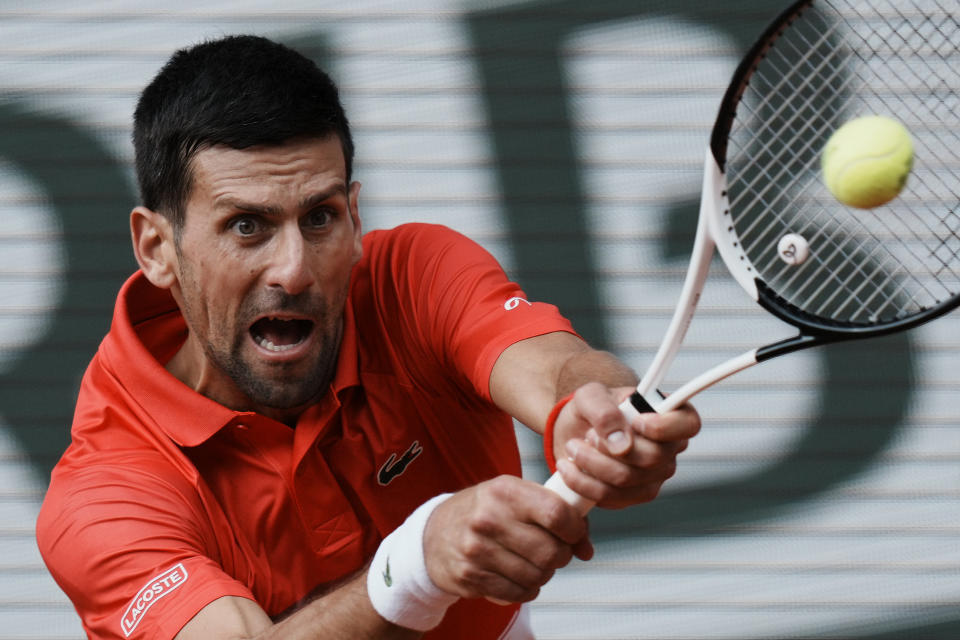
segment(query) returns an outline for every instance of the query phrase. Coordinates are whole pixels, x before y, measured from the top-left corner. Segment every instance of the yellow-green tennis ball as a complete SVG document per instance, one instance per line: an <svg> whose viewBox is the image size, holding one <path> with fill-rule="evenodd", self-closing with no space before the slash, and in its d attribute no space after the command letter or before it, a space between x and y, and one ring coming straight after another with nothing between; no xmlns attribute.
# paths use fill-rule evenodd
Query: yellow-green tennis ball
<svg viewBox="0 0 960 640"><path fill-rule="evenodd" d="M835 131L826 144L821 161L823 176L827 187L839 201L850 206L866 209L882 205L894 199L901 191L911 170L913 161L913 146L908 130L896 120L882 116L866 116L849 121Z"/></svg>

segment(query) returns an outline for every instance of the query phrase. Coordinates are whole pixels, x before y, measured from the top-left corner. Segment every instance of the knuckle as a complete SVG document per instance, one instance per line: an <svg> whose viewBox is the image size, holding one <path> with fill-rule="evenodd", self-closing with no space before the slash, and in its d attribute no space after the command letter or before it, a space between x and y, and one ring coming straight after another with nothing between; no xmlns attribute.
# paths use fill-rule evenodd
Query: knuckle
<svg viewBox="0 0 960 640"><path fill-rule="evenodd" d="M663 423L660 419L648 419L644 421L642 432L647 439L655 441L662 441L666 436L666 429Z"/></svg>
<svg viewBox="0 0 960 640"><path fill-rule="evenodd" d="M545 583L552 575L555 569L567 565L572 557L572 551L568 545L558 543L554 541L550 543L541 545L539 549L535 552L535 557L531 558L532 563L544 574L548 574L539 584Z"/></svg>
<svg viewBox="0 0 960 640"><path fill-rule="evenodd" d="M518 590L515 596L510 598L511 601L516 602L530 602L536 599L540 593L540 587L543 585L537 585L530 587L528 587Z"/></svg>
<svg viewBox="0 0 960 640"><path fill-rule="evenodd" d="M461 554L467 559L472 562L485 557L487 554L487 546L482 537L474 535L467 535L461 543ZM465 572L469 572L468 568ZM471 563L469 566L472 567Z"/></svg>
<svg viewBox="0 0 960 640"><path fill-rule="evenodd" d="M555 553L551 564L553 568L548 579L553 575L555 569L567 566L573 558L573 549L568 545L561 545Z"/></svg>
<svg viewBox="0 0 960 640"><path fill-rule="evenodd" d="M542 506L542 521L545 528L551 531L555 531L563 526L567 519L567 515L568 507L559 497L551 496L549 501L546 501Z"/></svg>
<svg viewBox="0 0 960 640"><path fill-rule="evenodd" d="M461 587L464 591L474 595L479 595L489 588L491 577L489 573L471 564L467 564L462 568L459 581Z"/></svg>
<svg viewBox="0 0 960 640"><path fill-rule="evenodd" d="M688 432L691 436L695 435L699 432L702 427L702 421L699 415L696 411L691 408L688 412L689 420L689 425Z"/></svg>
<svg viewBox="0 0 960 640"><path fill-rule="evenodd" d="M522 602L531 602L535 600L539 597L540 591L539 587L529 591L525 594L523 596L519 601Z"/></svg>
<svg viewBox="0 0 960 640"><path fill-rule="evenodd" d="M547 571L531 567L529 569L512 577L512 581L518 586L524 590L529 590L536 589L543 585L547 581L543 578Z"/></svg>
<svg viewBox="0 0 960 640"><path fill-rule="evenodd" d="M635 475L629 467L618 467L612 471L609 479L609 483L616 487L621 488L627 487L635 481Z"/></svg>
<svg viewBox="0 0 960 640"><path fill-rule="evenodd" d="M663 446L659 446L651 449L645 458L645 466L649 468L654 468L666 464L671 460L673 456L665 450Z"/></svg>
<svg viewBox="0 0 960 640"><path fill-rule="evenodd" d="M477 583L478 571L474 565L467 561L462 559L450 563L449 568L449 579L457 595L461 597L476 597L478 593Z"/></svg>
<svg viewBox="0 0 960 640"><path fill-rule="evenodd" d="M612 405L604 407L598 411L595 417L597 425L603 428L616 428L622 426L624 419L622 414L615 405Z"/></svg>
<svg viewBox="0 0 960 640"><path fill-rule="evenodd" d="M578 399L594 397L606 393L606 388L600 383L595 381L591 381L584 384L575 391L575 395Z"/></svg>
<svg viewBox="0 0 960 640"><path fill-rule="evenodd" d="M484 484L485 491L490 499L498 500L502 500L507 498L511 494L513 482L510 476L502 475L494 478Z"/></svg>
<svg viewBox="0 0 960 640"><path fill-rule="evenodd" d="M664 479L668 479L674 477L677 471L677 465L676 460L673 460L664 465Z"/></svg>
<svg viewBox="0 0 960 640"><path fill-rule="evenodd" d="M590 496L597 502L606 502L614 500L619 496L619 492L617 488L612 485L606 484L602 484L595 490L595 496Z"/></svg>
<svg viewBox="0 0 960 640"><path fill-rule="evenodd" d="M490 536L497 530L499 521L491 514L485 511L481 511L476 513L471 516L469 529L479 536Z"/></svg>
<svg viewBox="0 0 960 640"><path fill-rule="evenodd" d="M530 590L537 590L548 582L552 578L555 573L555 569L550 569L550 570L542 572L538 578L537 584L532 586Z"/></svg>

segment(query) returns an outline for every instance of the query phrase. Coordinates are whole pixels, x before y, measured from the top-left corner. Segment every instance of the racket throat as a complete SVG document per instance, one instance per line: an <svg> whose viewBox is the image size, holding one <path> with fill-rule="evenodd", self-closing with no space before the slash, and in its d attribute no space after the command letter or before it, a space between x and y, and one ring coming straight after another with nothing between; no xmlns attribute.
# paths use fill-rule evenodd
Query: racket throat
<svg viewBox="0 0 960 640"><path fill-rule="evenodd" d="M800 335L761 347L756 350L756 359L758 363L772 358L802 350L842 340L843 339L835 336L798 334Z"/></svg>
<svg viewBox="0 0 960 640"><path fill-rule="evenodd" d="M657 411L652 404L646 400L646 398L637 391L634 391L628 399L631 406L639 413L653 413Z"/></svg>

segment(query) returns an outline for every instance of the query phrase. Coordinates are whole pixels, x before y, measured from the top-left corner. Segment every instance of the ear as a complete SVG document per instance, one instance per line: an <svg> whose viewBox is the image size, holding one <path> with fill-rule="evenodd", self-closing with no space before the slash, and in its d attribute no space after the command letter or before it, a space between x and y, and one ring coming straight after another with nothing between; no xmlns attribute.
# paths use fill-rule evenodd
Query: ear
<svg viewBox="0 0 960 640"><path fill-rule="evenodd" d="M145 207L139 206L131 210L130 223L134 254L141 269L149 281L156 286L163 289L170 289L177 281L177 254L175 250L173 228L166 217Z"/></svg>
<svg viewBox="0 0 960 640"><path fill-rule="evenodd" d="M362 256L362 226L359 211L359 194L361 186L361 182L355 181L350 184L348 195L348 206L351 219L353 223L354 243L354 259L356 263Z"/></svg>

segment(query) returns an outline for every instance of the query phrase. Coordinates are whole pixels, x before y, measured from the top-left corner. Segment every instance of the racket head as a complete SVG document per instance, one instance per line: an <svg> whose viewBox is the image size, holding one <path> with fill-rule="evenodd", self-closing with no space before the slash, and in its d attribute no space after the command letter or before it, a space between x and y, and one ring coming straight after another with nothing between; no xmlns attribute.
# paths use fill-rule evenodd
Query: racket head
<svg viewBox="0 0 960 640"><path fill-rule="evenodd" d="M877 335L913 327L954 309L960 302L960 99L960 26L944 7L928 0L804 0L794 3L771 24L741 62L726 93L712 133L710 151L721 175L713 234L719 252L732 271L752 277L748 290L768 311L800 328L802 333L828 340ZM820 155L830 135L845 122L864 115L886 115L902 122L909 130L915 150L914 168L898 198L871 210L853 209L837 201L825 186L820 170ZM777 243L788 234L800 234L809 244L809 257L793 266L781 259Z"/></svg>

